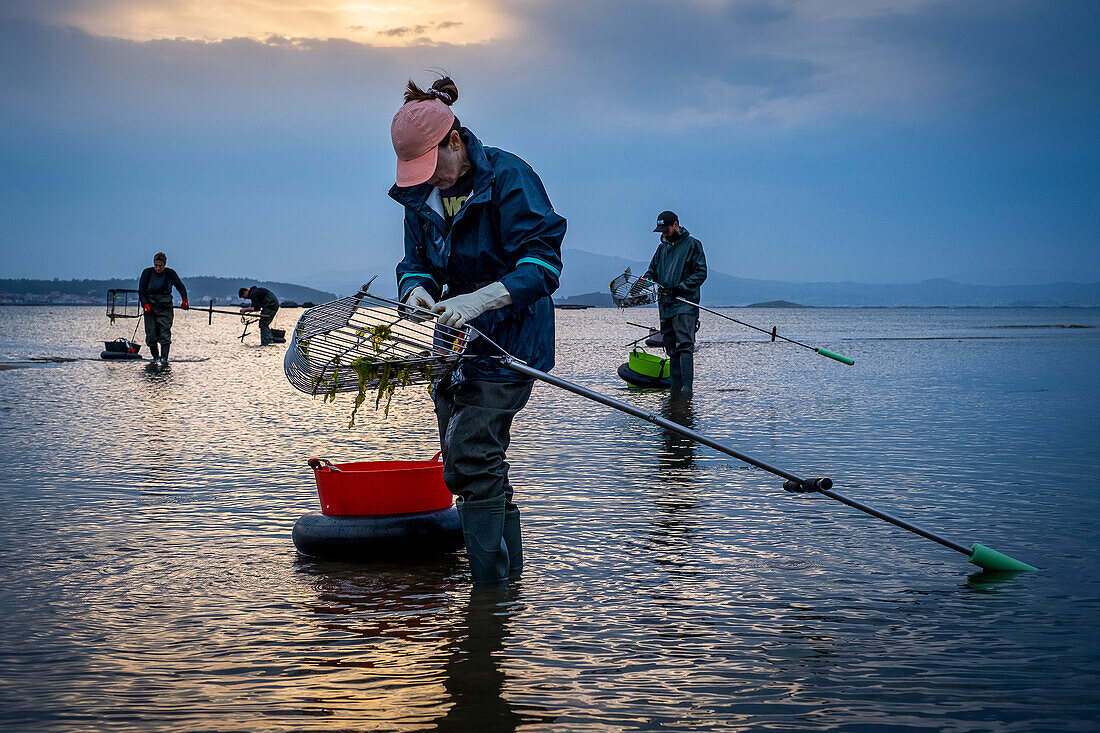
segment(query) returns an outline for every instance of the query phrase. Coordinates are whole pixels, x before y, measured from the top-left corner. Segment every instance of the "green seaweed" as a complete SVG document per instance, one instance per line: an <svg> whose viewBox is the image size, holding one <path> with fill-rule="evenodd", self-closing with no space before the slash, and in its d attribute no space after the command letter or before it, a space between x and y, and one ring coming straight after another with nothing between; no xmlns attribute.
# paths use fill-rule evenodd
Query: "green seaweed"
<svg viewBox="0 0 1100 733"><path fill-rule="evenodd" d="M351 362L350 367L358 375L358 391L354 399L353 406L348 427L351 428L355 426L355 418L360 407L366 399L366 387L369 382L374 380L377 376L378 370L377 366L372 360L367 357L360 357Z"/></svg>
<svg viewBox="0 0 1100 733"><path fill-rule="evenodd" d="M383 324L378 324L370 328L370 339L372 346L377 353L381 353L382 349L382 342L393 339L391 326Z"/></svg>
<svg viewBox="0 0 1100 733"><path fill-rule="evenodd" d="M410 386L413 382L413 367L395 367L393 363L369 356L361 356L346 365L358 375L358 389L355 395L349 421L349 428L354 427L359 409L366 400L368 386L375 382L375 409L383 408L384 416L388 417L394 394L398 387ZM394 340L391 327L383 323L355 332L356 337L362 341L368 339L376 354L383 354L384 342ZM429 395L433 389L431 364L426 364L417 371L428 381ZM325 394L325 402L335 400L336 386L334 373L332 389ZM339 358L333 360L333 364L339 364Z"/></svg>
<svg viewBox="0 0 1100 733"><path fill-rule="evenodd" d="M377 387L375 410L379 408L381 400L384 395L388 396L386 411L388 417L389 402L396 387L390 381L391 372L392 366L388 363L384 363L379 377L379 381Z"/></svg>
<svg viewBox="0 0 1100 733"><path fill-rule="evenodd" d="M432 377L432 363L428 362L422 367L421 372L427 383L428 392L430 396L434 396L434 387L435 383Z"/></svg>
<svg viewBox="0 0 1100 733"><path fill-rule="evenodd" d="M335 369L330 379L331 386L326 392L323 397L323 402L335 402L336 396L338 392L339 382L339 370Z"/></svg>

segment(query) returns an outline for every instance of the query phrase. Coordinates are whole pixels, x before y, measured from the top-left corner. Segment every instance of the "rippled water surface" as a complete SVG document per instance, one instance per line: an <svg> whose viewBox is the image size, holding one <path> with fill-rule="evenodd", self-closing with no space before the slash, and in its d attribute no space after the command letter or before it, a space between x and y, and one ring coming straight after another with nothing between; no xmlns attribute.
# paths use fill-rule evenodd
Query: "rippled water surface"
<svg viewBox="0 0 1100 733"><path fill-rule="evenodd" d="M558 731L800 729L993 731L1096 730L1100 720L1100 574L1096 567L1100 510L1100 311L1076 309L731 309L735 317L855 358L852 368L704 314L693 405L674 419L750 455L805 476L832 476L838 490L968 545L978 541L1042 568L1037 574L983 574L962 555L821 496L789 495L781 480L635 418L540 384L513 429L512 478L524 515L526 570L511 588L472 593L463 554L402 566L316 562L297 556L290 538L294 521L318 506L308 456L344 461L431 457L438 445L429 400L420 387L398 392L388 419L365 408L349 430L350 397L328 405L293 391L282 375L282 349L259 347L234 318L178 312L169 369L98 360L102 340L131 335L132 324L110 325L99 307L0 307L0 362L71 358L0 371L0 720L6 730L126 731L535 730ZM629 388L614 373L653 310L559 311L557 375L667 416L666 395ZM283 311L276 325L291 329L298 311Z"/></svg>

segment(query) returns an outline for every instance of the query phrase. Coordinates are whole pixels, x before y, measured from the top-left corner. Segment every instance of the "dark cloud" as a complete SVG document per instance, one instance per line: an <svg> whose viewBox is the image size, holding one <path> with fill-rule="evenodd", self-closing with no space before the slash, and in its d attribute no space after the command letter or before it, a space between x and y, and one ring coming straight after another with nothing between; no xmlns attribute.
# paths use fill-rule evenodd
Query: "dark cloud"
<svg viewBox="0 0 1100 733"><path fill-rule="evenodd" d="M1097 41L1097 30L1100 26L1100 3L1071 0L1046 0L1037 3L1026 0L980 0L965 3L938 2L906 12L888 12L857 22L854 31L859 36L908 57L913 65L937 77L956 103L966 107L996 105L1004 109L1026 110L1040 104L1080 110L1100 105L1100 45Z"/></svg>
<svg viewBox="0 0 1100 733"><path fill-rule="evenodd" d="M1021 0L982 0L975 2L902 2L860 6L756 0L745 2L669 4L655 0L563 0L521 6L521 19L532 32L526 39L528 54L559 69L555 81L605 89L601 99L627 113L661 115L663 108L678 104L699 119L804 125L820 119L841 119L850 115L919 120L949 116L977 106L1029 112L1044 99L1069 109L1097 98L1100 46L1095 40L1100 4L1060 0L1038 3Z"/></svg>
<svg viewBox="0 0 1100 733"><path fill-rule="evenodd" d="M408 26L398 27L381 30L376 32L377 35L389 37L398 38L409 36L416 36L415 43L428 44L434 43L433 39L423 34L432 29L439 30L444 30L461 26L462 22L450 21L443 21L443 22L428 24L420 24L413 26Z"/></svg>
<svg viewBox="0 0 1100 733"><path fill-rule="evenodd" d="M377 31L377 35L392 37L400 37L410 35L415 35L420 36L427 30L427 26L423 25L399 27Z"/></svg>

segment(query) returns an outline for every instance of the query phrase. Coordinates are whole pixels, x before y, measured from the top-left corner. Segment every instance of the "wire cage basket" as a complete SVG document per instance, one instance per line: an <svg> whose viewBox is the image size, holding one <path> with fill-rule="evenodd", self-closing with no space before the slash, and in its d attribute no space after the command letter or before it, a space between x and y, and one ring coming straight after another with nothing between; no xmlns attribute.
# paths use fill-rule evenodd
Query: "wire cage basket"
<svg viewBox="0 0 1100 733"><path fill-rule="evenodd" d="M106 315L113 321L118 318L139 318L142 314L137 290L123 289L111 289L107 290Z"/></svg>
<svg viewBox="0 0 1100 733"><path fill-rule="evenodd" d="M609 284L610 291L615 305L621 309L636 306L653 304L657 302L658 298L655 284L651 281L631 274L629 266L622 274L614 278Z"/></svg>
<svg viewBox="0 0 1100 733"><path fill-rule="evenodd" d="M438 323L438 315L430 311L369 293L366 284L359 293L308 309L300 317L284 360L284 371L290 383L297 389L310 395L358 392L388 384L403 386L437 381L454 368L476 333L471 327L453 328Z"/></svg>

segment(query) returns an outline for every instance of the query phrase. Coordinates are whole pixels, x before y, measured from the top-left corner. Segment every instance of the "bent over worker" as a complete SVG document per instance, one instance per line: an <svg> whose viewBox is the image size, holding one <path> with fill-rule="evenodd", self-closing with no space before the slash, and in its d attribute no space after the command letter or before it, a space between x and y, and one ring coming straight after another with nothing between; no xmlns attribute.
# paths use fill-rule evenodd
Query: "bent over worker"
<svg viewBox="0 0 1100 733"><path fill-rule="evenodd" d="M239 297L251 300L251 306L243 307L239 310L242 314L260 311L259 326L262 345L274 344L274 338L270 326L280 307L279 299L269 290L258 286L252 286L251 288L239 288Z"/></svg>
<svg viewBox="0 0 1100 733"><path fill-rule="evenodd" d="M551 294L558 288L566 220L555 212L537 173L517 155L484 144L450 111L459 91L451 79L443 76L424 91L409 80L404 103L392 120L391 135L397 158L396 184L389 195L404 207L404 258L396 268L401 301L434 311L443 325L461 329L468 321L507 352L538 370L547 371L554 365L554 315ZM483 339L475 339L466 351L475 358L465 359L433 391L447 487L455 495L474 583L503 581L522 569L520 518L505 460L514 416L527 404L534 380L502 366L492 355L500 355Z"/></svg>
<svg viewBox="0 0 1100 733"><path fill-rule="evenodd" d="M158 251L153 257L153 266L143 270L139 280L138 297L143 310L146 339L153 361L166 363L169 357L174 310L171 289L175 286L182 299L181 307L186 310L189 306L185 287L175 271L166 267L166 254Z"/></svg>
<svg viewBox="0 0 1100 733"><path fill-rule="evenodd" d="M700 288L708 275L702 244L679 225L677 214L665 210L658 217L655 232L661 232L661 241L644 276L658 285L658 306L663 344L669 359L671 398L676 399L691 398L693 389L693 356L699 309L689 303L681 302L678 298L698 304L700 300Z"/></svg>

